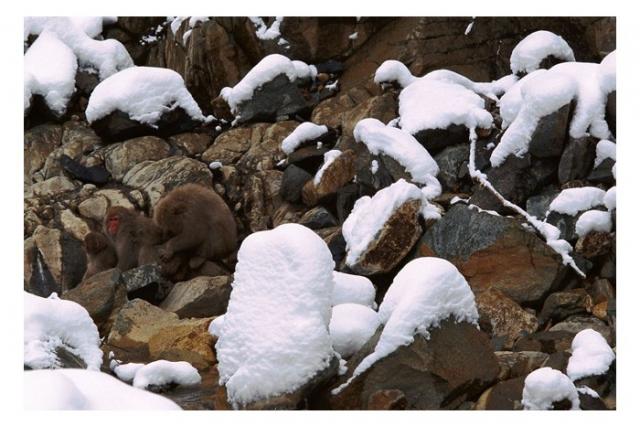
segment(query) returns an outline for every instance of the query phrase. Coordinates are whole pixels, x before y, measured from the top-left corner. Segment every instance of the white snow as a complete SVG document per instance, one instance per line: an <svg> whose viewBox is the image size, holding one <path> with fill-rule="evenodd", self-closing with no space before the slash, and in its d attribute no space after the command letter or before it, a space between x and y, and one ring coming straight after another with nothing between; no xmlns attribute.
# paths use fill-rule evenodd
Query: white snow
<svg viewBox="0 0 640 426"><path fill-rule="evenodd" d="M151 67L132 67L117 73L98 84L90 96L86 112L87 119L90 123L100 119L117 110L127 113L131 119L153 126L159 121L163 114L180 106L192 119L206 122L212 120L211 116L205 117L197 104L187 89L180 74L170 69Z"/></svg>
<svg viewBox="0 0 640 426"><path fill-rule="evenodd" d="M356 124L353 134L356 141L364 143L369 151L375 155L384 154L396 160L411 175L413 183L432 186L435 196L439 195L442 187L436 177L439 172L439 167L426 149L410 134L403 130L387 126L375 118L366 118Z"/></svg>
<svg viewBox="0 0 640 426"><path fill-rule="evenodd" d="M511 69L514 74L521 73L529 73L538 69L541 63L546 57L551 56L563 61L575 61L574 53L566 41L560 36L548 31L542 30L531 33L516 45L511 54L510 63Z"/></svg>
<svg viewBox="0 0 640 426"><path fill-rule="evenodd" d="M210 169L213 170L219 169L223 167L223 165L221 162L217 161L214 161L210 163L209 166Z"/></svg>
<svg viewBox="0 0 640 426"><path fill-rule="evenodd" d="M378 84L383 84L398 83L400 87L405 88L414 82L418 80L418 78L412 75L408 68L401 62L396 60L386 60L383 64L378 67L374 75L374 82Z"/></svg>
<svg viewBox="0 0 640 426"><path fill-rule="evenodd" d="M85 32L86 26L78 24L78 21L68 17L24 17L24 39L26 40L29 34L39 34L46 30L53 33L72 50L78 59L80 67L93 69L98 71L100 79L102 80L119 71L134 65L133 61L126 49L119 41L113 39L95 40Z"/></svg>
<svg viewBox="0 0 640 426"><path fill-rule="evenodd" d="M471 31L474 25L475 20L473 17L472 19L465 29L464 35L467 36Z"/></svg>
<svg viewBox="0 0 640 426"><path fill-rule="evenodd" d="M474 129L478 127L486 129L491 128L493 120L491 114L484 109L485 101L478 94L458 84L429 79L420 79L402 90L399 96L399 113L400 117L399 126L405 131L411 134L415 134L422 130L429 129L445 129L451 125L463 125L470 129Z"/></svg>
<svg viewBox="0 0 640 426"><path fill-rule="evenodd" d="M596 146L596 157L594 161L594 168L601 164L605 159L611 159L616 161L616 145L614 142L607 140L600 140Z"/></svg>
<svg viewBox="0 0 640 426"><path fill-rule="evenodd" d="M355 32L351 34L347 37L351 40L356 40L358 37L358 32Z"/></svg>
<svg viewBox="0 0 640 426"><path fill-rule="evenodd" d="M145 389L151 386L160 386L170 384L184 385L185 386L198 384L201 382L201 378L196 368L186 361L177 361L157 360L138 368L133 379L133 386L137 388Z"/></svg>
<svg viewBox="0 0 640 426"><path fill-rule="evenodd" d="M318 125L311 122L304 122L297 126L295 130L282 141L281 148L284 153L289 154L293 153L301 144L321 137L329 131L326 125Z"/></svg>
<svg viewBox="0 0 640 426"><path fill-rule="evenodd" d="M576 223L575 227L575 231L578 236L582 237L592 232L610 232L612 228L611 212L607 211L590 210L581 214Z"/></svg>
<svg viewBox="0 0 640 426"><path fill-rule="evenodd" d="M611 92L616 90L616 51L614 50L605 57L602 61L600 67L599 74L600 86L604 93L607 94Z"/></svg>
<svg viewBox="0 0 640 426"><path fill-rule="evenodd" d="M110 368L117 377L121 380L125 382L130 383L135 379L136 373L146 364L140 363L130 363L120 364L115 360L111 360L110 364Z"/></svg>
<svg viewBox="0 0 640 426"><path fill-rule="evenodd" d="M221 315L217 317L210 323L208 330L209 334L210 334L214 337L220 337L222 331L222 327L224 322L224 315Z"/></svg>
<svg viewBox="0 0 640 426"><path fill-rule="evenodd" d="M317 185L321 182L322 177L324 173L328 168L342 153L340 150L330 150L324 154L324 161L322 166L317 172L314 177L314 184Z"/></svg>
<svg viewBox="0 0 640 426"><path fill-rule="evenodd" d="M374 363L390 354L400 347L411 344L416 334L429 338L429 329L439 326L442 321L452 317L457 322L468 322L476 325L479 318L473 293L465 279L455 266L446 260L434 257L423 257L412 260L399 271L386 293L378 313L380 322L385 325L373 353L369 355L356 367L352 376L346 383L333 390L334 394L339 392L355 378L371 367Z"/></svg>
<svg viewBox="0 0 640 426"><path fill-rule="evenodd" d="M63 348L82 359L89 370L100 370L103 355L100 349L100 339L97 328L85 308L75 302L58 299L56 294L49 298L43 298L24 291L24 365L34 369L58 368L62 366L56 354L56 348Z"/></svg>
<svg viewBox="0 0 640 426"><path fill-rule="evenodd" d="M573 381L578 380L584 377L600 375L606 373L615 358L615 354L601 334L594 330L590 329L585 329L576 334L572 342L572 355L569 360L567 367L567 374Z"/></svg>
<svg viewBox="0 0 640 426"><path fill-rule="evenodd" d="M301 79L314 78L317 74L317 69L312 65L308 65L301 61L292 61L288 58L279 54L271 54L262 59L259 63L250 70L241 81L232 88L227 86L221 90L220 94L230 107L232 112L236 112L238 105L252 98L254 91L259 87L273 80L279 75L284 74L292 82Z"/></svg>
<svg viewBox="0 0 640 426"><path fill-rule="evenodd" d="M333 274L334 282L334 286L332 298L332 305L335 306L342 304L358 304L376 309L375 298L376 291L371 281L367 277L334 271Z"/></svg>
<svg viewBox="0 0 640 426"><path fill-rule="evenodd" d="M600 398L599 394L594 390L588 386L584 385L584 386L577 387L577 390L579 393L588 395L594 398Z"/></svg>
<svg viewBox="0 0 640 426"><path fill-rule="evenodd" d="M372 174L378 173L377 172L379 168L379 164L378 161L374 159L375 160L372 160L370 168Z"/></svg>
<svg viewBox="0 0 640 426"><path fill-rule="evenodd" d="M330 320L334 262L326 243L310 229L298 224L283 224L272 230L256 232L248 236L240 247L230 299L216 346L220 384L225 384L229 401L236 407L258 400L295 391L317 373L328 367L334 355L328 330Z"/></svg>
<svg viewBox="0 0 640 426"><path fill-rule="evenodd" d="M60 115L64 114L68 103L75 90L75 78L77 70L77 59L72 50L63 43L51 31L43 31L24 55L24 110L28 109L32 95L41 95L50 109Z"/></svg>
<svg viewBox="0 0 640 426"><path fill-rule="evenodd" d="M280 29L281 22L283 21L284 17L276 17L270 27L267 27L263 19L259 17L249 17L249 18L256 28L256 36L261 40L273 40L281 36Z"/></svg>
<svg viewBox="0 0 640 426"><path fill-rule="evenodd" d="M522 403L527 410L549 410L553 408L553 403L562 401L566 399L570 401L572 405L572 410L579 410L579 398L578 393L571 379L559 371L548 367L544 367L533 371L526 377L522 397Z"/></svg>
<svg viewBox="0 0 640 426"><path fill-rule="evenodd" d="M58 370L37 370L24 372L24 408L28 410L180 410L179 406L169 399L147 391L135 388L122 382L110 375L102 372L76 369L62 369Z"/></svg>
<svg viewBox="0 0 640 426"><path fill-rule="evenodd" d="M423 192L416 186L401 179L393 184L378 191L373 197L363 196L356 201L352 210L342 226L342 233L346 243L346 263L349 267L354 265L380 231L385 223L402 204L412 200L420 200L424 202Z"/></svg>
<svg viewBox="0 0 640 426"><path fill-rule="evenodd" d="M509 155L524 156L528 151L531 139L541 118L555 112L565 105L569 104L575 95L577 88L575 81L570 77L545 71L541 71L522 80L522 83L517 83L503 96L504 102L500 101L501 114L505 114L503 118L505 123L510 124L496 147L493 151L490 158L492 167L496 167L503 163ZM514 112L517 111L514 119Z"/></svg>
<svg viewBox="0 0 640 426"><path fill-rule="evenodd" d="M561 191L551 203L549 207L549 211L554 211L563 214L574 216L579 212L591 209L598 206L603 205L605 193L605 191L596 187L582 187L578 188L571 188Z"/></svg>
<svg viewBox="0 0 640 426"><path fill-rule="evenodd" d="M348 358L360 349L373 335L380 324L377 313L370 308L359 304L349 303L345 303L333 307L329 329L333 347L340 355L344 359Z"/></svg>
<svg viewBox="0 0 640 426"><path fill-rule="evenodd" d="M604 204L610 212L617 208L616 207L616 186L614 186L607 191L603 199Z"/></svg>

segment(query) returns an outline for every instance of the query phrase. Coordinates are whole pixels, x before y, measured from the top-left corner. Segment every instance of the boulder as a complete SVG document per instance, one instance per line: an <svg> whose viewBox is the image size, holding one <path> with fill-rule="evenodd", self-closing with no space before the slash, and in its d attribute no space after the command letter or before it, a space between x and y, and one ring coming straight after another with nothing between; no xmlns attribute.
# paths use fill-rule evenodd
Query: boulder
<svg viewBox="0 0 640 426"><path fill-rule="evenodd" d="M325 208L321 206L312 209L307 212L302 216L298 222L300 224L308 227L313 230L324 228L333 227L337 225L336 218Z"/></svg>
<svg viewBox="0 0 640 426"><path fill-rule="evenodd" d="M251 146L253 141L252 136L257 133L254 127L240 127L230 129L222 133L216 137L212 145L205 150L202 155L202 160L208 163L215 161L221 162L224 165L228 165L233 164L239 160L242 156Z"/></svg>
<svg viewBox="0 0 640 426"><path fill-rule="evenodd" d="M601 184L605 185L609 187L615 185L616 181L612 171L613 167L616 163L616 161L610 158L606 158L597 166L593 168L586 178L587 180L596 184Z"/></svg>
<svg viewBox="0 0 640 426"><path fill-rule="evenodd" d="M317 184L312 180L307 181L302 190L302 200L308 206L314 206L330 195L334 194L343 186L353 178L355 174L355 153L350 150L346 150L339 155L324 171L320 180Z"/></svg>
<svg viewBox="0 0 640 426"><path fill-rule="evenodd" d="M100 185L107 183L111 176L109 172L101 165L96 165L88 167L66 155L64 153L60 158L60 164L63 170L76 179L86 183L90 183Z"/></svg>
<svg viewBox="0 0 640 426"><path fill-rule="evenodd" d="M60 161L65 155L74 160L80 161L85 153L93 149L101 144L101 140L91 128L87 127L86 123L78 121L68 121L63 124L62 128L63 132L60 146L50 153L40 173L47 179L56 176L63 175L63 162Z"/></svg>
<svg viewBox="0 0 640 426"><path fill-rule="evenodd" d="M476 302L480 318L479 322L481 329L491 336L494 341L494 345L498 346L502 349L510 349L517 338L521 336L535 332L538 328L538 322L535 315L523 309L515 302L506 296L501 291L494 289L490 289L476 293Z"/></svg>
<svg viewBox="0 0 640 426"><path fill-rule="evenodd" d="M422 230L419 220L421 205L421 200L411 200L404 203L394 211L367 248L350 268L354 273L362 275L370 275L389 272L400 263L411 250L416 242L420 237Z"/></svg>
<svg viewBox="0 0 640 426"><path fill-rule="evenodd" d="M468 144L469 140L469 130L465 125L459 124L453 124L444 129L427 129L421 130L412 135L433 155L441 151L446 147L466 143Z"/></svg>
<svg viewBox="0 0 640 426"><path fill-rule="evenodd" d="M559 322L550 328L549 331L564 331L572 333L574 335L585 329L593 329L602 335L610 346L614 347L616 339L614 330L601 320L592 316L576 315L568 318L561 322Z"/></svg>
<svg viewBox="0 0 640 426"><path fill-rule="evenodd" d="M165 278L160 267L156 264L147 264L122 272L122 280L125 286L127 293L131 295L131 298L140 298L155 304L159 303L168 295L172 288L173 284Z"/></svg>
<svg viewBox="0 0 640 426"><path fill-rule="evenodd" d="M522 410L523 408L521 401L525 377L519 377L502 381L485 391L478 400L474 408L477 410Z"/></svg>
<svg viewBox="0 0 640 426"><path fill-rule="evenodd" d="M448 260L454 264L466 278L475 293L490 288L498 289L517 303L539 301L553 285L565 275L560 256L544 243L539 237L523 228L519 222L513 219L480 212L465 205L455 203L443 217L427 229L417 246L415 257L437 256Z"/></svg>
<svg viewBox="0 0 640 426"><path fill-rule="evenodd" d="M215 355L213 349L213 338L207 331L211 318L193 319L186 319L180 320L176 314L167 312L140 299L135 299L128 302L121 308L116 317L107 339L108 348L114 351L116 359L125 359L131 362L147 362L159 359L164 359L172 361L188 361L198 369L210 367L215 361Z"/></svg>
<svg viewBox="0 0 640 426"><path fill-rule="evenodd" d="M545 191L541 194L532 196L527 199L526 204L526 209L527 213L543 221L545 217L551 203L559 193L556 189L550 188L549 190Z"/></svg>
<svg viewBox="0 0 640 426"><path fill-rule="evenodd" d="M509 379L527 375L531 372L543 366L549 358L548 354L542 352L530 351L513 352L507 351L499 351L495 353L500 369L499 380L502 381Z"/></svg>
<svg viewBox="0 0 640 426"><path fill-rule="evenodd" d="M69 209L64 209L60 214L60 221L64 230L68 233L74 238L79 241L84 241L84 238L91 230L86 222L82 219L77 216Z"/></svg>
<svg viewBox="0 0 640 426"><path fill-rule="evenodd" d="M283 202L280 197L282 177L283 173L276 170L265 170L249 176L245 183L243 190L243 209L244 217L248 222L249 229L254 232L268 229L272 227L274 218L278 208Z"/></svg>
<svg viewBox="0 0 640 426"><path fill-rule="evenodd" d="M539 315L539 321L543 324L549 321L558 322L572 315L590 313L594 303L583 287L571 290L552 293L546 299Z"/></svg>
<svg viewBox="0 0 640 426"><path fill-rule="evenodd" d="M281 151L280 147L283 140L287 136L297 127L299 123L294 121L283 121L274 124L266 123L255 124L251 126L251 144L248 149L237 162L237 166L240 171L244 173L274 169L279 162L285 158L285 154Z"/></svg>
<svg viewBox="0 0 640 426"><path fill-rule="evenodd" d="M171 190L187 183L198 183L207 186L211 185L212 177L211 172L205 163L189 158L178 156L173 156L157 161L144 161L136 165L127 172L123 179L123 183L128 186L138 189L147 195L150 202L150 212L162 196Z"/></svg>
<svg viewBox="0 0 640 426"><path fill-rule="evenodd" d="M176 283L167 297L159 306L166 311L175 313L181 318L199 318L217 316L225 314L231 291L231 277L226 276L208 277L202 276L188 281Z"/></svg>
<svg viewBox="0 0 640 426"><path fill-rule="evenodd" d="M609 253L614 249L616 242L616 238L615 233L603 232L591 232L577 239L575 246L575 251L587 259L592 259Z"/></svg>
<svg viewBox="0 0 640 426"><path fill-rule="evenodd" d="M154 136L143 136L109 146L108 150L105 154L105 166L115 180L121 181L128 171L136 165L144 161L155 161L163 159L170 155L170 145L163 140Z"/></svg>
<svg viewBox="0 0 640 426"><path fill-rule="evenodd" d="M83 201L78 206L78 212L82 217L93 220L101 224L108 208L114 206L121 206L125 208L131 209L135 208L133 204L127 197L125 193L120 190L114 189L105 189L94 192L90 197Z"/></svg>
<svg viewBox="0 0 640 426"><path fill-rule="evenodd" d="M540 119L532 136L529 145L529 153L533 156L538 158L559 157L562 155L569 122L570 109L571 105L567 104L556 111Z"/></svg>
<svg viewBox="0 0 640 426"><path fill-rule="evenodd" d="M515 342L513 350L517 352L524 351L530 351L543 352L549 354L570 350L574 334L566 331L543 331L522 337Z"/></svg>
<svg viewBox="0 0 640 426"><path fill-rule="evenodd" d="M31 182L33 174L43 168L47 158L55 149L61 145L62 141L62 126L55 124L43 124L25 131L24 136L24 169L25 177L29 177Z"/></svg>
<svg viewBox="0 0 640 426"><path fill-rule="evenodd" d="M188 156L192 157L203 153L212 143L212 139L210 135L205 133L183 133L169 137L168 142L173 145L179 147Z"/></svg>
<svg viewBox="0 0 640 426"><path fill-rule="evenodd" d="M563 152L558 165L558 180L561 185L573 180L582 179L587 177L593 166L596 153L596 146L599 140L593 137L586 137L577 139L570 138Z"/></svg>
<svg viewBox="0 0 640 426"><path fill-rule="evenodd" d="M420 335L416 335L413 342L406 346L402 346L392 353L373 364L370 368L355 378L349 385L336 395L331 396L330 403L331 409L366 409L370 402L380 398L379 391L398 391L404 394L407 409L455 409L466 401L475 399L485 389L496 381L499 371L498 363L489 344L487 337L474 326L467 323L458 323L448 320L441 323L440 327L429 330L430 336L428 340ZM342 377L341 382L350 377L354 369L373 349L380 335L380 330L348 362L348 372Z"/></svg>
<svg viewBox="0 0 640 426"><path fill-rule="evenodd" d="M282 183L280 190L280 195L283 199L292 203L301 203L302 189L305 184L313 178L311 174L294 164L288 165L283 174Z"/></svg>
<svg viewBox="0 0 640 426"><path fill-rule="evenodd" d="M458 192L463 190L464 178L469 176L468 168L469 148L469 143L456 145L447 147L433 157L439 167L438 179L442 185L443 191L447 191Z"/></svg>
<svg viewBox="0 0 640 426"><path fill-rule="evenodd" d="M74 301L85 308L100 331L102 335L108 334L110 327L113 322L118 311L127 301L126 289L120 271L116 269L111 269L97 274L83 281L77 287L66 292L62 296L63 299Z"/></svg>
<svg viewBox="0 0 640 426"><path fill-rule="evenodd" d="M57 195L75 190L77 186L73 181L66 177L62 176L54 176L42 182L38 183L32 185L33 194L38 197L53 197Z"/></svg>

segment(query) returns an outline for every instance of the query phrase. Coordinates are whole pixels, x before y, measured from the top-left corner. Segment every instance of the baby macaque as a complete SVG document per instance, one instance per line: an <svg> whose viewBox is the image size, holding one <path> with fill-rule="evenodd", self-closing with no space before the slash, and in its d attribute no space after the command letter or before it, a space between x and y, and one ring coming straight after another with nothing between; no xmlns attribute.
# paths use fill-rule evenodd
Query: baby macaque
<svg viewBox="0 0 640 426"><path fill-rule="evenodd" d="M112 268L116 267L118 261L115 249L109 240L102 233L96 232L89 232L84 239L84 245L88 259L86 272L83 277L83 281L96 274Z"/></svg>
<svg viewBox="0 0 640 426"><path fill-rule="evenodd" d="M230 210L222 198L210 188L195 184L186 184L171 191L160 200L155 208L153 218L154 224L162 230L165 241L160 247L159 251L160 259L164 262L168 262L177 255L189 259L189 267L194 270L208 260L219 260L230 254L236 249L237 241L236 223Z"/></svg>
<svg viewBox="0 0 640 426"><path fill-rule="evenodd" d="M104 230L114 247L117 255L117 268L124 271L146 264L158 261L158 246L162 241L162 234L160 229L156 227L152 220L133 210L118 206L109 208L105 217Z"/></svg>

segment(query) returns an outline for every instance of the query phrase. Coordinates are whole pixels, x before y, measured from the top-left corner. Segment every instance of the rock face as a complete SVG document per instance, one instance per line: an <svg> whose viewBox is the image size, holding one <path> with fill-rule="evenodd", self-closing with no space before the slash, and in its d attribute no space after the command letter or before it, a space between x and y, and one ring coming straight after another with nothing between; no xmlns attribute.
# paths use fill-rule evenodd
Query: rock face
<svg viewBox="0 0 640 426"><path fill-rule="evenodd" d="M339 155L325 170L320 180L317 184L312 180L308 181L302 189L302 200L308 206L313 206L326 197L336 193L340 188L352 179L355 174L355 153L350 150L346 150Z"/></svg>
<svg viewBox="0 0 640 426"><path fill-rule="evenodd" d="M421 204L420 200L411 200L404 203L391 215L374 239L356 262L349 267L355 274L370 275L391 271L408 254L420 236L422 229L418 220Z"/></svg>
<svg viewBox="0 0 640 426"><path fill-rule="evenodd" d="M193 319L180 320L176 314L167 312L140 299L134 299L123 306L116 317L107 339L107 343L110 349L114 350L116 358L133 362L139 360L146 362L150 360L164 359L174 361L184 360L189 362L197 368L208 368L215 362L215 355L213 349L213 338L208 332L208 328L211 318Z"/></svg>
<svg viewBox="0 0 640 426"><path fill-rule="evenodd" d="M198 277L186 282L177 283L160 306L164 310L175 313L181 318L197 318L217 316L225 313L231 290L231 281L230 277L224 276L216 277Z"/></svg>
<svg viewBox="0 0 640 426"><path fill-rule="evenodd" d="M170 148L166 142L159 138L151 136L147 136L138 138L131 139L121 143L110 146L108 152L105 156L105 165L115 180L121 180L133 166L144 161L156 161L168 157Z"/></svg>
<svg viewBox="0 0 640 426"><path fill-rule="evenodd" d="M539 300L552 286L555 282L563 277L563 267L559 256L538 237L525 229L514 219L496 216L471 209L465 205L456 204L438 221L426 231L417 246L416 256L435 256L445 258L454 264L465 277L474 292L490 288L498 289L516 302L531 302Z"/></svg>
<svg viewBox="0 0 640 426"><path fill-rule="evenodd" d="M497 361L490 347L487 337L470 324L445 321L441 326L430 331L430 340L416 335L414 342L407 346L402 346L390 355L375 363L371 368L355 378L353 382L340 393L331 398L330 403L332 409L367 409L370 400L374 401L381 397L379 391L399 391L404 394L407 409L421 409L456 408L466 401L475 398L496 380L499 372ZM347 377L365 356L372 351L379 336L379 331L363 348L350 359Z"/></svg>

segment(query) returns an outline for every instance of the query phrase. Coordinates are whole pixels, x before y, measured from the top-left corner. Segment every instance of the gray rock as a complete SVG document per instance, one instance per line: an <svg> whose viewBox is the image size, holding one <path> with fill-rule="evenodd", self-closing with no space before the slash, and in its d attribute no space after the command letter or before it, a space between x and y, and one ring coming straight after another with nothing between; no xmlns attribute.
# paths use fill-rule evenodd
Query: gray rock
<svg viewBox="0 0 640 426"><path fill-rule="evenodd" d="M529 197L526 202L526 211L531 215L543 221L545 217L550 205L553 200L559 193L558 189L550 188L550 191L546 191L542 194Z"/></svg>
<svg viewBox="0 0 640 426"><path fill-rule="evenodd" d="M563 151L565 139L567 132L569 121L570 104L567 104L555 112L541 118L532 136L529 146L529 151L532 156L540 158L555 157L559 157Z"/></svg>
<svg viewBox="0 0 640 426"><path fill-rule="evenodd" d="M616 162L613 159L607 158L591 171L587 177L588 181L598 184L603 184L609 186L615 185L616 180L615 179L612 172L612 169Z"/></svg>
<svg viewBox="0 0 640 426"><path fill-rule="evenodd" d="M586 178L592 168L596 153L595 151L598 139L591 137L586 137L577 139L570 138L563 152L558 165L558 179L561 185L573 180Z"/></svg>
<svg viewBox="0 0 640 426"><path fill-rule="evenodd" d="M284 171L280 193L281 197L285 200L294 203L301 203L301 192L304 184L313 178L311 174L294 164L290 164Z"/></svg>
<svg viewBox="0 0 640 426"><path fill-rule="evenodd" d="M202 276L188 281L176 283L169 294L160 306L164 310L177 314L179 318L202 318L223 315L226 311L231 291L231 277L226 276L208 277Z"/></svg>
<svg viewBox="0 0 640 426"><path fill-rule="evenodd" d="M592 316L572 316L556 324L548 330L551 331L564 331L569 332L575 335L579 332L586 329L593 329L602 335L609 344L610 346L614 347L616 342L614 330L610 327L606 325L606 323Z"/></svg>
<svg viewBox="0 0 640 426"><path fill-rule="evenodd" d="M122 279L129 295L131 299L138 298L154 303L161 301L168 295L173 285L163 275L160 267L156 264L148 264L122 272Z"/></svg>
<svg viewBox="0 0 640 426"><path fill-rule="evenodd" d="M562 320L571 315L580 314L590 312L593 305L592 299L583 288L578 288L573 290L551 293L546 299L539 316L539 320L541 324L551 321L557 322Z"/></svg>
<svg viewBox="0 0 640 426"><path fill-rule="evenodd" d="M445 129L427 129L421 130L413 135L432 155L437 153L448 146L456 145L464 143L468 144L469 138L469 129L464 125L451 125Z"/></svg>
<svg viewBox="0 0 640 426"><path fill-rule="evenodd" d="M336 226L337 222L335 218L326 208L320 206L312 209L303 215L298 223L307 227L311 229L318 229Z"/></svg>

